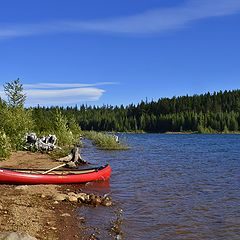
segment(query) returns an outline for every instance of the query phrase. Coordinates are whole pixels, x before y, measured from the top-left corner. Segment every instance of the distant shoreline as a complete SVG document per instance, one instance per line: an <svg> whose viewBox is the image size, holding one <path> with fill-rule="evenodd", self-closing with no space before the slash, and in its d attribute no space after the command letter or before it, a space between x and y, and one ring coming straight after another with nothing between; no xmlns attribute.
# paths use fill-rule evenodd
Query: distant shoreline
<svg viewBox="0 0 240 240"><path fill-rule="evenodd" d="M198 135L205 134L222 134L226 135L231 134L240 134L240 130L239 132L203 132L201 133L196 131L192 132L186 131L187 132L182 131L184 132L169 132L171 131L160 133L162 132L149 132L135 131L137 132L132 131L130 132L114 132L112 133L117 133L122 134L120 133L131 134L170 134L168 135L175 134L183 135L190 134L200 134Z"/></svg>

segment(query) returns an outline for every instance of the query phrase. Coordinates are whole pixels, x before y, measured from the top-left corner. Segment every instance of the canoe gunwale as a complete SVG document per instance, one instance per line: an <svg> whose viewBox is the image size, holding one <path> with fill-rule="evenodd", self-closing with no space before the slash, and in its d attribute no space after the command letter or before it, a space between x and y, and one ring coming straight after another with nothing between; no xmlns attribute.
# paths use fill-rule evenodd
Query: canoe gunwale
<svg viewBox="0 0 240 240"><path fill-rule="evenodd" d="M9 170L16 173L37 174L38 175L81 175L89 173L97 172L99 170L95 169L97 170L89 170L73 171L69 170L55 171L55 170L50 172L46 174L43 173L46 171L42 170L24 170L20 169L22 170ZM0 171L2 170L0 167ZM6 170L5 168L4 170ZM9 171L8 169L7 171Z"/></svg>
<svg viewBox="0 0 240 240"><path fill-rule="evenodd" d="M62 174L61 175L61 171L58 171L59 174L54 173L44 174L39 172L33 173L25 172L18 169L8 169L0 168L0 183L24 184L53 184L80 183L92 181L105 180L109 179L111 174L111 167L107 163L107 165L94 168L85 169L81 169L72 173Z"/></svg>
<svg viewBox="0 0 240 240"><path fill-rule="evenodd" d="M100 166L96 167L81 169L57 169L53 171L55 172L60 171L58 172L65 171L78 172L90 170L101 170L107 167L108 166L110 165L108 164L107 164ZM0 170L15 171L15 172L26 171L46 171L50 169L42 168L10 168L0 167Z"/></svg>

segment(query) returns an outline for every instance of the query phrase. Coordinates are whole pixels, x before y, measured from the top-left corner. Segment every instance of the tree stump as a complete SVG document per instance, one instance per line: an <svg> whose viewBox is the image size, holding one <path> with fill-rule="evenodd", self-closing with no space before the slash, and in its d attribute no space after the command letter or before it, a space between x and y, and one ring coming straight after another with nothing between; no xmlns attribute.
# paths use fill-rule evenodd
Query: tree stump
<svg viewBox="0 0 240 240"><path fill-rule="evenodd" d="M72 168L78 166L76 165L84 164L88 163L82 158L80 154L81 150L81 148L79 147L75 147L70 151L72 152L68 155L62 158L56 160L58 161L67 163L67 166Z"/></svg>

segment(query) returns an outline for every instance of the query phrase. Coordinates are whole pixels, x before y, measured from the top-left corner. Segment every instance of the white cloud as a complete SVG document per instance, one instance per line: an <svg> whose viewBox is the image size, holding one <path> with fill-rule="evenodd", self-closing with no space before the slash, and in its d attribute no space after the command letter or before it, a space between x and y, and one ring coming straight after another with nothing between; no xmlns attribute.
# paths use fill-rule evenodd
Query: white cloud
<svg viewBox="0 0 240 240"><path fill-rule="evenodd" d="M98 82L100 83L89 84L73 83L75 84L67 83L69 84L55 83L47 83L25 84L23 85L27 98L26 102L26 106L34 106L39 105L44 106L60 105L60 106L76 104L84 102L93 101L98 101L105 92L106 91L96 86L115 84L117 83L111 82ZM0 95L3 99L7 99L1 86Z"/></svg>
<svg viewBox="0 0 240 240"><path fill-rule="evenodd" d="M28 84L24 84L24 89L42 89L59 88L75 88L88 87L92 87L106 85L114 85L118 83L114 82L100 82L98 83L89 84L77 83L72 83L74 84L69 83L65 84L61 83L46 83Z"/></svg>
<svg viewBox="0 0 240 240"><path fill-rule="evenodd" d="M59 105L74 104L86 101L95 101L99 100L102 95L105 91L105 90L97 88L89 87L83 87L85 88L81 88L59 89L31 89L25 90L27 97L26 105L32 105Z"/></svg>
<svg viewBox="0 0 240 240"><path fill-rule="evenodd" d="M168 8L163 8L146 11L146 12L134 15L108 19L103 20L101 19L90 21L65 21L37 24L8 25L4 27L0 27L0 37L15 37L50 33L73 32L97 32L131 34L137 34L160 33L169 30L182 28L195 21L207 18L226 16L239 13L240 11L240 0L189 0L180 6Z"/></svg>
<svg viewBox="0 0 240 240"><path fill-rule="evenodd" d="M176 29L184 27L190 24L191 22L207 18L225 16L235 14L240 12L240 0L188 0L184 5L176 7L159 9L151 10L144 13L139 14L127 17L125 17L100 21L95 21L83 23L75 23L75 27L77 30L77 27L92 31L110 32L119 33L138 34L157 33L162 32L168 30ZM74 26L74 22L72 25Z"/></svg>

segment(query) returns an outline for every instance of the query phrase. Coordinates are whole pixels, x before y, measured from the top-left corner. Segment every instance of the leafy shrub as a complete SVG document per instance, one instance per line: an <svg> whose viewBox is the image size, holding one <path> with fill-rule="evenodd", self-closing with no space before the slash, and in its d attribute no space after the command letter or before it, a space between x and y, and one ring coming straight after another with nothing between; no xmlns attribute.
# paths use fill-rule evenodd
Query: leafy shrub
<svg viewBox="0 0 240 240"><path fill-rule="evenodd" d="M10 139L12 148L16 150L18 150L22 148L24 141L24 137L27 132L31 130L32 130L34 123L32 119L31 112L30 110L25 110L24 108L20 107L3 107L0 111L0 127L4 130L6 134Z"/></svg>
<svg viewBox="0 0 240 240"><path fill-rule="evenodd" d="M200 126L198 128L198 133L207 134L211 134L216 133L218 132L210 127L206 127Z"/></svg>
<svg viewBox="0 0 240 240"><path fill-rule="evenodd" d="M80 127L79 124L77 124L75 117L76 116L70 115L70 117L68 117L68 122L67 124L68 128L72 133L74 137L74 141L76 142L80 140L79 139L81 135L82 132Z"/></svg>
<svg viewBox="0 0 240 240"><path fill-rule="evenodd" d="M64 146L73 144L74 142L74 136L72 132L70 130L67 124L68 122L66 116L63 115L59 109L57 109L54 116L54 131L58 139L58 143L60 146Z"/></svg>
<svg viewBox="0 0 240 240"><path fill-rule="evenodd" d="M11 146L9 137L7 136L3 129L0 129L0 159L3 158L8 158L10 156L11 152Z"/></svg>

